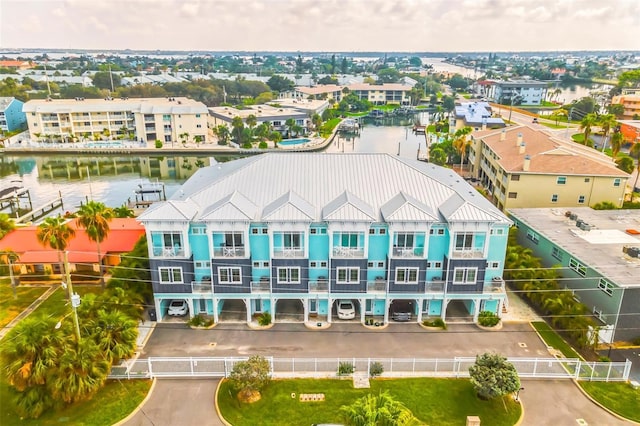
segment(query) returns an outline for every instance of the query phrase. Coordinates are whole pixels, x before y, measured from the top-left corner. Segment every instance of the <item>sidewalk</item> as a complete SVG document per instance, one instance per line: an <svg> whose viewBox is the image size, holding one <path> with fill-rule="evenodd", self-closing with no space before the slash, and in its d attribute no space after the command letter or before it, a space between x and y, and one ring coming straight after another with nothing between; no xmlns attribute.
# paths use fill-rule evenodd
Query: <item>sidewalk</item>
<svg viewBox="0 0 640 426"><path fill-rule="evenodd" d="M4 328L0 329L0 339L4 338L4 336L10 332L17 323L30 314L52 294L58 287L56 286L52 286L47 290L37 299L28 307L18 315L8 324Z"/></svg>

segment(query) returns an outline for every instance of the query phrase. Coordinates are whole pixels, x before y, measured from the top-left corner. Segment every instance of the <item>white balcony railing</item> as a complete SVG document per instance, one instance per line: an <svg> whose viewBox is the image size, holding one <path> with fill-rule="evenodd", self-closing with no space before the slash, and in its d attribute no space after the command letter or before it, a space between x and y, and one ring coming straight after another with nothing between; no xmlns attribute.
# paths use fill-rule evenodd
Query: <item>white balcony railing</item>
<svg viewBox="0 0 640 426"><path fill-rule="evenodd" d="M443 293L445 288L445 282L441 280L432 280L434 281L429 281L425 282L425 293Z"/></svg>
<svg viewBox="0 0 640 426"><path fill-rule="evenodd" d="M452 253L452 258L459 259L473 259L484 258L484 254L482 250L466 249L464 250L454 250Z"/></svg>
<svg viewBox="0 0 640 426"><path fill-rule="evenodd" d="M309 293L324 293L329 292L329 281L325 279L321 280L313 281L308 281L308 289Z"/></svg>
<svg viewBox="0 0 640 426"><path fill-rule="evenodd" d="M364 252L364 248L360 247L347 247L337 246L333 248L333 257L338 258L360 258L364 257L365 253Z"/></svg>
<svg viewBox="0 0 640 426"><path fill-rule="evenodd" d="M168 258L175 257L185 257L185 250L181 247L160 247L156 246L152 248L154 257L164 257Z"/></svg>
<svg viewBox="0 0 640 426"><path fill-rule="evenodd" d="M408 258L419 258L423 257L424 253L424 249L421 247L393 247L393 257Z"/></svg>
<svg viewBox="0 0 640 426"><path fill-rule="evenodd" d="M226 245L221 247L214 247L214 257L219 257L217 258L224 257L230 258L241 257L245 257L245 248L242 246L238 246L232 247L234 246L227 247Z"/></svg>
<svg viewBox="0 0 640 426"><path fill-rule="evenodd" d="M304 248L300 247L274 247L274 257L281 258L304 258L305 254L304 252Z"/></svg>
<svg viewBox="0 0 640 426"><path fill-rule="evenodd" d="M385 280L377 280L373 281L368 281L367 284L367 293L386 293L387 289L386 282Z"/></svg>
<svg viewBox="0 0 640 426"><path fill-rule="evenodd" d="M191 285L192 287L192 293L211 293L213 289L211 281L192 281Z"/></svg>
<svg viewBox="0 0 640 426"><path fill-rule="evenodd" d="M271 290L270 281L268 280L262 280L258 281L252 281L251 284L251 293L269 293Z"/></svg>
<svg viewBox="0 0 640 426"><path fill-rule="evenodd" d="M494 277L489 283L485 283L483 286L483 293L504 293L505 291L505 284L504 280L500 277Z"/></svg>

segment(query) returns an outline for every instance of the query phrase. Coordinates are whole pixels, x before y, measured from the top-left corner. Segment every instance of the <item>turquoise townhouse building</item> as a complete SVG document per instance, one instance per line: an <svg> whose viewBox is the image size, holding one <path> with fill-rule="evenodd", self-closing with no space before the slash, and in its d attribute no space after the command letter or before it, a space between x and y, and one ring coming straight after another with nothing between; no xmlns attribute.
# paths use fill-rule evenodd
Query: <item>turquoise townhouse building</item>
<svg viewBox="0 0 640 426"><path fill-rule="evenodd" d="M269 311L274 321L293 319L305 323L330 322L336 320L336 305L339 300L351 300L357 313L355 320L364 323L368 318L385 325L397 309L407 310L413 321L436 317L476 322L479 312L487 310L500 315L507 301L502 276L510 220L453 171L435 165L385 154L267 153L199 169L169 200L153 205L138 218L146 230L157 320L163 321L171 299L187 300L190 316L206 313L218 321L233 319L250 322L256 314Z"/></svg>
<svg viewBox="0 0 640 426"><path fill-rule="evenodd" d="M23 102L13 97L0 97L0 131L8 132L12 132L17 130L26 129L27 123L26 115L22 110L23 106Z"/></svg>

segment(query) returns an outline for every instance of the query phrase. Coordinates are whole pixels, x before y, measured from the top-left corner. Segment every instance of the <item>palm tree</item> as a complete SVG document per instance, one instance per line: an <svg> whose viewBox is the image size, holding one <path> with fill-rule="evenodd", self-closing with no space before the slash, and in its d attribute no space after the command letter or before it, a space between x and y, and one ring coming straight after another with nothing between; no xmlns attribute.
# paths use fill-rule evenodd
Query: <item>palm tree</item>
<svg viewBox="0 0 640 426"><path fill-rule="evenodd" d="M634 158L635 158L637 163L636 166L636 173L637 171L635 182L633 187L633 191L636 191L636 188L638 188L638 181L640 177L640 143L634 143L632 147L630 148L629 155Z"/></svg>
<svg viewBox="0 0 640 426"><path fill-rule="evenodd" d="M96 319L88 324L93 331L92 337L108 361L113 364L118 364L121 359L129 358L134 355L136 346L136 340L138 335L137 322L126 314L117 310L104 311L106 310L98 310Z"/></svg>
<svg viewBox="0 0 640 426"><path fill-rule="evenodd" d="M613 114L605 114L599 117L599 123L603 132L603 141L602 152L604 152L607 142L607 138L610 132L617 124L617 120Z"/></svg>
<svg viewBox="0 0 640 426"><path fill-rule="evenodd" d="M55 217L48 217L39 225L36 235L38 242L42 245L58 251L58 258L60 267L60 271L64 274L64 266L62 260L62 252L66 250L69 240L75 236L75 232L68 224L64 218L59 216Z"/></svg>
<svg viewBox="0 0 640 426"><path fill-rule="evenodd" d="M581 122L580 127L583 131L584 135L584 140L583 144L588 146L589 142L589 138L591 134L592 128L594 126L598 123L598 119L595 113L590 113L585 115Z"/></svg>
<svg viewBox="0 0 640 426"><path fill-rule="evenodd" d="M14 221L8 214L4 213L0 213L0 239L1 239L15 228L15 223Z"/></svg>
<svg viewBox="0 0 640 426"><path fill-rule="evenodd" d="M220 125L215 128L214 129L214 134L218 139L218 144L221 145L226 145L228 142L230 135L229 128L225 125Z"/></svg>
<svg viewBox="0 0 640 426"><path fill-rule="evenodd" d="M295 125L296 127L296 123L295 119L291 118L290 118L285 121L285 127L287 131L288 138L291 138L291 134L294 130Z"/></svg>
<svg viewBox="0 0 640 426"><path fill-rule="evenodd" d="M110 220L114 217L113 209L106 207L104 203L92 201L89 201L81 206L77 213L76 223L85 228L85 232L90 240L96 243L97 247L99 273L102 289L105 284L102 268L102 260L100 244L108 235L110 229L109 224Z"/></svg>
<svg viewBox="0 0 640 426"><path fill-rule="evenodd" d="M554 119L555 121L556 126L558 126L560 117L564 117L567 118L568 116L568 112L564 109L556 109L551 115L550 113L550 118Z"/></svg>
<svg viewBox="0 0 640 426"><path fill-rule="evenodd" d="M17 288L16 281L14 275L14 266L15 262L19 259L19 255L14 251L9 248L0 252L0 265L7 265L7 270L10 277L11 283L14 299L18 300L17 299Z"/></svg>
<svg viewBox="0 0 640 426"><path fill-rule="evenodd" d="M473 140L466 138L471 132L473 128L466 126L457 130L454 135L454 139L452 145L457 152L460 156L460 172L462 172L463 163L464 159L467 149L471 144Z"/></svg>
<svg viewBox="0 0 640 426"><path fill-rule="evenodd" d="M611 139L611 143L612 157L615 162L615 160L622 147L624 140L623 136L621 132L614 132Z"/></svg>
<svg viewBox="0 0 640 426"><path fill-rule="evenodd" d="M133 210L129 209L125 204L122 205L113 209L114 215L114 217L119 218L131 218L135 217Z"/></svg>
<svg viewBox="0 0 640 426"><path fill-rule="evenodd" d="M248 126L252 133L254 128L257 124L257 117L253 114L251 114L247 116L245 120L247 126Z"/></svg>
<svg viewBox="0 0 640 426"><path fill-rule="evenodd" d="M352 404L347 406L342 406L340 410L348 425L355 426L365 426L386 425L407 426L421 424L418 420L407 407L395 399L387 392L382 392L376 396L376 395L369 394L357 400Z"/></svg>
<svg viewBox="0 0 640 426"><path fill-rule="evenodd" d="M242 145L242 136L244 128L244 123L241 117L239 116L235 116L232 120L232 134L236 143L240 145Z"/></svg>
<svg viewBox="0 0 640 426"><path fill-rule="evenodd" d="M314 113L311 118L311 121L313 125L315 130L318 131L322 125L322 118L319 114L315 113Z"/></svg>

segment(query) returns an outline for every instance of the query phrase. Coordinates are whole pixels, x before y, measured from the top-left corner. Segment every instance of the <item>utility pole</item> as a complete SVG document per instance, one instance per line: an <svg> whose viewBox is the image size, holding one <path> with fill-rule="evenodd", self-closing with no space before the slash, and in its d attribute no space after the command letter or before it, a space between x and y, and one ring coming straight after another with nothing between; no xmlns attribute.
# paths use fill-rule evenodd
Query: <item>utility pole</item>
<svg viewBox="0 0 640 426"><path fill-rule="evenodd" d="M567 138L568 137L569 125L571 121L573 112L573 108L571 108L568 115L567 121L567 125L565 131L565 138Z"/></svg>
<svg viewBox="0 0 640 426"><path fill-rule="evenodd" d="M17 288L13 270L13 263L15 254L11 253L7 253L7 257L9 265L9 272L10 280L14 298L14 300L17 300Z"/></svg>
<svg viewBox="0 0 640 426"><path fill-rule="evenodd" d="M80 296L76 293L73 292L73 288L72 284L69 264L68 257L68 251L65 251L63 255L64 264L66 279L66 284L68 288L69 297L71 304L73 316L75 332L77 340L77 343L79 343L81 339L78 316L77 313L77 308L80 304Z"/></svg>

